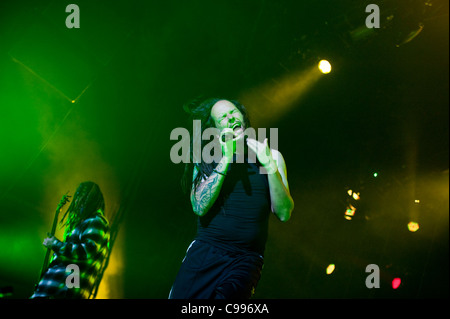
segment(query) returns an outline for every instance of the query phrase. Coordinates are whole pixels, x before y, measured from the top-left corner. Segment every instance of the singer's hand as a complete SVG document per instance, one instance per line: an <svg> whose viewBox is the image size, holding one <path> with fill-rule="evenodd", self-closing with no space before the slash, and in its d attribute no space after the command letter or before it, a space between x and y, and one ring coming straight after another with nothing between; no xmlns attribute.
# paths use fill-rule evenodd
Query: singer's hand
<svg viewBox="0 0 450 319"><path fill-rule="evenodd" d="M268 145L268 139L266 138L263 143L251 138L247 138L247 144L250 149L254 152L255 152L259 161L266 169L268 173L268 174L272 174L276 173L278 169L277 166L276 162L273 158L272 153Z"/></svg>

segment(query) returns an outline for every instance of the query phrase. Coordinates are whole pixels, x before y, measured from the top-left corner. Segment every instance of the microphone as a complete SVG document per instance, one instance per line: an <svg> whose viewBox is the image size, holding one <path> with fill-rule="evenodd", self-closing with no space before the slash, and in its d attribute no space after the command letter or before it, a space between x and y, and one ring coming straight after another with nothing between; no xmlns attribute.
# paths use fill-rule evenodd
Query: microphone
<svg viewBox="0 0 450 319"><path fill-rule="evenodd" d="M224 128L221 133L220 138L221 141L225 143L227 141L225 140L229 140L229 137L228 139L226 138L227 134L228 136L230 135L234 137L234 133L233 129L229 128ZM231 138L234 140L235 140L235 138Z"/></svg>

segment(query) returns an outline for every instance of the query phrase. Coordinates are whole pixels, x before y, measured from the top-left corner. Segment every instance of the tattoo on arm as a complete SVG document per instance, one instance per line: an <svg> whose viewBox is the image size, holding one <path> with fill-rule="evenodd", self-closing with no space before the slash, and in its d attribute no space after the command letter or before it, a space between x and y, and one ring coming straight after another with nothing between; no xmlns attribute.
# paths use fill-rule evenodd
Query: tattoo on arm
<svg viewBox="0 0 450 319"><path fill-rule="evenodd" d="M221 186L225 177L226 176L214 172L206 179L202 180L196 189L193 187L191 194L191 201L194 211L199 215L203 215L211 208L218 196L220 192ZM219 163L216 168L217 171L222 172L224 165L221 163Z"/></svg>

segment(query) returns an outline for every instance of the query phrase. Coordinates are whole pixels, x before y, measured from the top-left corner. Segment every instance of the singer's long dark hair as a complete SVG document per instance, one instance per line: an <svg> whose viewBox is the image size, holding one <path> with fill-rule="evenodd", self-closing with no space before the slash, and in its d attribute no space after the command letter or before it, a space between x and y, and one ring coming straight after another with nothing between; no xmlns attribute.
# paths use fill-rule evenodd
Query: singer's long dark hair
<svg viewBox="0 0 450 319"><path fill-rule="evenodd" d="M193 120L201 120L201 132L199 136L193 136L193 132L190 130L190 159L189 163L186 163L183 175L181 182L183 191L188 194L193 186L197 187L202 178L206 178L210 176L217 164L213 161L212 163L205 163L201 157L201 163L194 163L193 158L193 140L196 138L201 140L201 150L209 141L204 141L201 137L205 129L215 127L215 122L211 115L211 108L219 101L226 100L234 104L243 115L245 127L250 128L250 121L247 110L242 104L235 100L230 100L222 98L210 98L205 100L193 100L183 106L184 110L189 114L190 125L187 127L192 127ZM193 174L194 164L196 166L198 173L193 181Z"/></svg>
<svg viewBox="0 0 450 319"><path fill-rule="evenodd" d="M99 187L96 183L89 181L85 182L82 182L78 187L74 195L70 205L60 222L61 227L66 226L64 238L71 233L82 221L98 213L104 214L105 206L104 197ZM64 222L67 216L67 219L65 223Z"/></svg>

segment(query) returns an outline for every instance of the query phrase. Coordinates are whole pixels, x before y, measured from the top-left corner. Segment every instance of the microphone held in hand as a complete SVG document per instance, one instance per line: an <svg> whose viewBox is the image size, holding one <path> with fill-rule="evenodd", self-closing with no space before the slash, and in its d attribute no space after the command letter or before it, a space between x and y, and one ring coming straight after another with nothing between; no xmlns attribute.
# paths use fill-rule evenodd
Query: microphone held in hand
<svg viewBox="0 0 450 319"><path fill-rule="evenodd" d="M221 142L225 142L234 138L234 131L230 128L224 128L221 133L220 138Z"/></svg>

